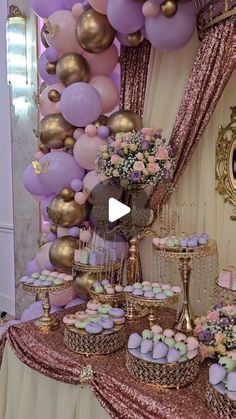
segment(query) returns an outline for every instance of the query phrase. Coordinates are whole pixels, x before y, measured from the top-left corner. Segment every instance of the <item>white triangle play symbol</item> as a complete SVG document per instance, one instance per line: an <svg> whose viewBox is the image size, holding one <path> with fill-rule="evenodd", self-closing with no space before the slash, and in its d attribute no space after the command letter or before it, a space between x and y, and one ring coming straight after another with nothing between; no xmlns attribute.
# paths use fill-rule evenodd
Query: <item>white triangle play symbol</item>
<svg viewBox="0 0 236 419"><path fill-rule="evenodd" d="M131 209L130 207L113 198L109 198L109 222L113 222L121 218L129 213L130 213Z"/></svg>

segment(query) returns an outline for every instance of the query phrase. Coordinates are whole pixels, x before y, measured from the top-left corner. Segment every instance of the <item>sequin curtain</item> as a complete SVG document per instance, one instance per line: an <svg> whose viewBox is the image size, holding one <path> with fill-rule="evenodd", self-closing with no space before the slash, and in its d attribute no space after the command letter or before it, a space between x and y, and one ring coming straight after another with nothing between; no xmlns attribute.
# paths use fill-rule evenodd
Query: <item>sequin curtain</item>
<svg viewBox="0 0 236 419"><path fill-rule="evenodd" d="M149 61L151 48L150 42L145 39L140 45L136 47L122 47L120 55L121 77L120 109L131 110L143 116L144 103Z"/></svg>
<svg viewBox="0 0 236 419"><path fill-rule="evenodd" d="M176 166L171 189L160 187L156 188L151 198L151 205L153 209L168 199L170 193L177 184L192 156L206 127L224 89L233 71L234 64L233 53L234 25L234 20L232 18L219 23L210 29L206 34L202 42L195 60L189 80L180 106L170 141L176 161Z"/></svg>

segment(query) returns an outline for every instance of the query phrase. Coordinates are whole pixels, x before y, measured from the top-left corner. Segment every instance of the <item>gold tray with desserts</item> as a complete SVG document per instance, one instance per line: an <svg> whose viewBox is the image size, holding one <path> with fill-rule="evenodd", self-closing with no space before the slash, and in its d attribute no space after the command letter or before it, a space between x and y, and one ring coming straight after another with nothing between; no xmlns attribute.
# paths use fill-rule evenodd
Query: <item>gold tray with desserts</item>
<svg viewBox="0 0 236 419"><path fill-rule="evenodd" d="M95 291L90 290L90 295L91 299L99 301L102 304L109 304L113 307L118 307L122 305L125 301L125 293L123 292L117 293L110 295L103 293L100 294L95 292Z"/></svg>
<svg viewBox="0 0 236 419"><path fill-rule="evenodd" d="M90 334L83 330L76 328L75 326L65 325L64 332L64 342L68 349L74 352L88 356L91 355L103 355L115 352L122 348L126 341L126 328L124 324L120 325L115 325L112 329L104 330L98 334Z"/></svg>
<svg viewBox="0 0 236 419"><path fill-rule="evenodd" d="M200 366L200 358L198 355L193 359L180 362L166 362L162 363L156 362L149 360L140 358L129 350L127 350L126 355L126 365L127 369L131 376L132 376L139 381L150 384L153 384L163 388L174 388L178 389L187 385L193 382L196 378L199 372Z"/></svg>
<svg viewBox="0 0 236 419"><path fill-rule="evenodd" d="M208 381L206 391L206 403L208 407L218 419L225 419L223 418L231 419L235 419L236 415L236 401L232 400L227 396L221 393L215 389L213 385L211 385Z"/></svg>

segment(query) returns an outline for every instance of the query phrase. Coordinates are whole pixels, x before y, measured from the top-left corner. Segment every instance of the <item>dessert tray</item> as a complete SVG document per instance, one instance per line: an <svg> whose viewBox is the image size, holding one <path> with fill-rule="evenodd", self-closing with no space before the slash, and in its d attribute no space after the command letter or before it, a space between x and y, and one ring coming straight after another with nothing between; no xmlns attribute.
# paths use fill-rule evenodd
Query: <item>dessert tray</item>
<svg viewBox="0 0 236 419"><path fill-rule="evenodd" d="M98 355L107 354L115 352L124 346L126 339L126 329L124 325L115 325L112 329L108 330L104 330L99 334L93 335L89 334L84 330L80 330L73 326L66 325L64 331L64 340L65 344L71 351L85 355Z"/></svg>
<svg viewBox="0 0 236 419"><path fill-rule="evenodd" d="M207 384L206 395L206 402L208 407L218 419L223 419L225 418L230 419L234 419L236 416L236 399L235 401L230 399L227 395L223 394L217 390L217 388L208 382Z"/></svg>
<svg viewBox="0 0 236 419"><path fill-rule="evenodd" d="M91 290L90 293L90 297L98 301L102 304L109 304L113 307L118 307L122 305L125 301L125 296L124 292L118 293L116 293L112 295L107 294L103 294L95 293L97 292Z"/></svg>
<svg viewBox="0 0 236 419"><path fill-rule="evenodd" d="M199 372L200 364L200 358L198 355L193 359L180 362L164 362L160 360L150 360L149 354L141 354L139 349L129 349L126 354L126 366L130 374L136 379L142 382L152 384L166 388L178 388L186 386L195 380Z"/></svg>

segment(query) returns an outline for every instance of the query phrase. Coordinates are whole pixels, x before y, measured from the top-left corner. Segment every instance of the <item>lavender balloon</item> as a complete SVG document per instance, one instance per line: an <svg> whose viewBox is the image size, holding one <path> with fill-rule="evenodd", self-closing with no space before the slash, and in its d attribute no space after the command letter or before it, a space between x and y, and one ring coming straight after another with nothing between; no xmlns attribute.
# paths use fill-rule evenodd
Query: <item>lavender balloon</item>
<svg viewBox="0 0 236 419"><path fill-rule="evenodd" d="M83 179L85 171L77 164L74 158L69 153L63 152L55 151L57 152L51 152L47 154L40 159L40 163L42 167L45 167L45 170L38 175L39 181L42 185L50 190L50 192L58 193L65 187L70 187L71 181L76 178Z"/></svg>
<svg viewBox="0 0 236 419"><path fill-rule="evenodd" d="M146 33L149 40L155 48L166 50L172 50L180 48L184 46L191 38L194 32L196 21L196 14L194 2L191 1L186 3L178 3L178 10L176 15L170 18L165 17L162 13L155 17L146 17L145 22Z"/></svg>
<svg viewBox="0 0 236 419"><path fill-rule="evenodd" d="M30 0L30 4L35 13L39 16L43 18L50 17L48 16L57 10L64 9L63 2L63 0ZM68 2L68 0L64 0L67 2Z"/></svg>
<svg viewBox="0 0 236 419"><path fill-rule="evenodd" d="M74 179L71 181L71 185L70 185L72 189L76 192L80 192L83 188L83 182L79 179Z"/></svg>
<svg viewBox="0 0 236 419"><path fill-rule="evenodd" d="M50 221L49 220L47 212L47 207L49 207L50 203L55 197L57 195L53 194L49 194L51 195L46 196L41 203L41 212L43 216L43 217L46 221Z"/></svg>
<svg viewBox="0 0 236 419"><path fill-rule="evenodd" d="M34 273L40 273L40 269L35 259L31 260L33 261L28 262L27 267L26 266L27 275L30 276Z"/></svg>
<svg viewBox="0 0 236 419"><path fill-rule="evenodd" d="M104 126L100 126L99 128L98 126L97 135L97 136L103 139L106 139L109 135L110 132L108 127Z"/></svg>
<svg viewBox="0 0 236 419"><path fill-rule="evenodd" d="M69 231L69 234L73 237L79 237L80 231L79 227L73 226L75 227L71 227Z"/></svg>
<svg viewBox="0 0 236 419"><path fill-rule="evenodd" d="M48 259L45 263L44 267L46 267L44 268L50 271L53 271L55 268L49 260Z"/></svg>
<svg viewBox="0 0 236 419"><path fill-rule="evenodd" d="M56 84L54 83L59 83L60 81L57 76L58 75L52 75L48 73L47 74L46 67L47 63L49 62L46 57L44 52L39 58L38 63L38 72L41 78L49 85Z"/></svg>
<svg viewBox="0 0 236 419"><path fill-rule="evenodd" d="M93 87L87 83L81 82L72 84L63 90L61 97L60 104L61 111L65 119L69 122L78 127L84 127L90 124L98 118L102 112L102 104L100 96L94 87Z"/></svg>
<svg viewBox="0 0 236 419"><path fill-rule="evenodd" d="M26 190L30 193L37 196L43 196L48 194L51 192L45 186L40 183L38 177L35 173L32 163L30 163L26 168L23 175L23 182Z"/></svg>
<svg viewBox="0 0 236 419"><path fill-rule="evenodd" d="M58 61L59 57L60 56L58 52L55 48L51 47L50 47L45 50L45 56L48 61L52 63L54 63Z"/></svg>
<svg viewBox="0 0 236 419"><path fill-rule="evenodd" d="M144 22L145 20L144 16L142 12L142 3L132 0L108 0L107 16L109 21L112 26L118 31L124 34L127 34L135 32L144 26Z"/></svg>

